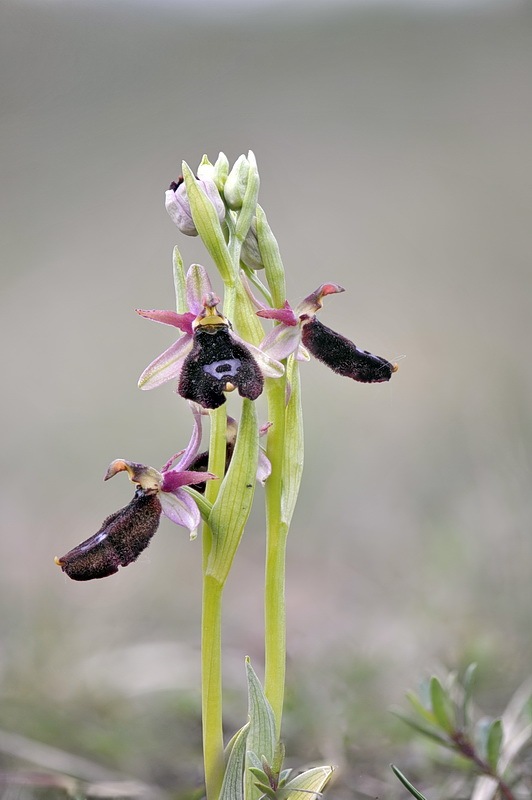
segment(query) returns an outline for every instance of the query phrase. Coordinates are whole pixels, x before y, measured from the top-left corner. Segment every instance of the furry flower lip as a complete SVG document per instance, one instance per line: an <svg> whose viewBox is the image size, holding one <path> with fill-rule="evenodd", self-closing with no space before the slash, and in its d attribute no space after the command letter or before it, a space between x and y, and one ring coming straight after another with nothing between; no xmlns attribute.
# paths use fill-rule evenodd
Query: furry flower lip
<svg viewBox="0 0 532 800"><path fill-rule="evenodd" d="M184 333L174 344L152 362L140 376L139 385L140 389L151 389L173 379L178 381L178 393L187 399L198 403L208 409L217 408L225 402L225 393L236 389L241 396L254 400L261 394L263 387L263 376L280 377L284 371L284 365L262 353L260 349L241 339L233 331L229 321L216 309L220 301L213 292L207 273L201 265L193 265L188 271L186 281L187 301L190 311L184 314L169 311L147 310L136 310L142 317L179 328Z"/></svg>
<svg viewBox="0 0 532 800"><path fill-rule="evenodd" d="M264 381L260 368L247 347L233 337L230 324L227 319L220 314L217 308L219 300L212 292L204 298L204 312L194 321L193 347L183 363L178 386L178 391L180 395L209 409L217 408L225 402L225 393L237 389L240 395L254 401L262 394Z"/></svg>
<svg viewBox="0 0 532 800"><path fill-rule="evenodd" d="M125 471L135 486L135 495L128 505L107 517L96 534L75 547L60 558L56 557L55 562L72 580L83 581L106 577L117 572L120 566L124 567L136 560L148 546L158 527L163 514L176 524L189 530L192 539L200 522L200 513L194 500L183 488L213 479L214 475L204 470L189 470L197 458L201 439L201 413L194 411L194 427L189 444L185 450L170 459L161 471L149 466L117 458L109 465L104 480L108 480L119 472ZM180 458L177 465L173 466L176 458Z"/></svg>
<svg viewBox="0 0 532 800"><path fill-rule="evenodd" d="M254 297L253 301L258 308L257 315L280 323L268 333L261 344L261 350L279 361L294 353L299 360L307 360L309 352L332 369L336 373L360 382L375 383L388 381L398 369L397 365L358 347L350 340L321 323L314 315L323 307L322 298L327 295L343 292L343 288L337 284L327 283L320 286L293 309L287 301L281 309L267 308Z"/></svg>

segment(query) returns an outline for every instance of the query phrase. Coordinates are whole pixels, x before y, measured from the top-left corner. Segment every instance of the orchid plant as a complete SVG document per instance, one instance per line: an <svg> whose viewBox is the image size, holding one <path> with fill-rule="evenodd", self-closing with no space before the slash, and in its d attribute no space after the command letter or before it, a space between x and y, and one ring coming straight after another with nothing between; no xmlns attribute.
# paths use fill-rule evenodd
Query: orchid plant
<svg viewBox="0 0 532 800"><path fill-rule="evenodd" d="M160 469L118 458L108 468L105 479L125 471L136 488L132 502L106 519L97 533L55 561L70 578L81 581L105 577L136 560L152 539L162 514L189 531L192 539L203 519L202 696L203 740L206 800L301 800L305 796L318 796L332 776L333 766L316 767L293 777L283 766L281 727L285 681L286 644L285 621L285 561L287 537L298 494L303 468L303 423L298 363L309 359L309 352L339 374L366 384L388 381L398 366L360 348L316 319L325 296L344 291L335 283L324 283L292 309L286 298L285 274L277 243L258 200L259 175L252 151L230 166L223 152L213 165L205 155L195 174L184 162L181 176L166 192L166 210L183 235L200 236L223 284L223 302L215 293L206 268L194 263L186 272L178 248L174 250L173 265L177 310L137 310L142 317L178 329L178 338L141 373L139 387L148 391L172 380L180 397L178 413L192 413L192 436L186 449L175 455ZM253 503L256 480L264 486L266 529L265 585L265 679L262 687L248 659L246 663L250 718L224 749L222 722L222 594ZM235 391L242 397L238 422L227 415L226 395ZM202 419L210 417L209 450L201 451ZM260 426L255 401L263 394L267 400L267 419Z"/></svg>

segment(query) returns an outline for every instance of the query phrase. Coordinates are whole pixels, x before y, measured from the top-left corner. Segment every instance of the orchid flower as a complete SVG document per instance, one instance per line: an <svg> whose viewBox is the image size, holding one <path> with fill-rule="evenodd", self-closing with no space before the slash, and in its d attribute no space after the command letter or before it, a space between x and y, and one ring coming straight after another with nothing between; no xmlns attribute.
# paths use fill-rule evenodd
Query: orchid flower
<svg viewBox="0 0 532 800"><path fill-rule="evenodd" d="M253 296L253 303L260 309L256 312L260 317L274 320L279 323L266 336L260 346L263 352L280 361L293 353L298 360L308 359L307 350L337 373L361 382L370 383L388 381L398 368L397 364L393 364L381 357L359 348L351 341L321 323L314 315L323 307L322 298L327 295L342 292L343 288L337 284L327 283L320 286L293 309L287 300L282 308L267 308Z"/></svg>
<svg viewBox="0 0 532 800"><path fill-rule="evenodd" d="M103 480L108 480L119 472L125 471L136 487L134 497L128 505L106 518L98 532L55 561L71 579L82 581L105 577L118 571L119 566L125 566L134 561L149 544L158 527L162 513L176 524L189 530L193 539L200 522L200 513L194 499L182 488L217 478L212 473L188 469L197 457L201 438L201 414L194 410L194 427L190 441L186 449L172 457L160 471L152 467L122 459L116 459L110 464ZM178 457L177 465L172 466Z"/></svg>
<svg viewBox="0 0 532 800"><path fill-rule="evenodd" d="M187 300L189 312L181 314L172 311L136 310L143 317L179 328L184 334L146 368L139 379L139 388L152 389L171 379L178 379L178 394L209 409L217 408L225 402L224 392L237 389L241 396L254 400L261 394L263 387L263 377L280 377L285 369L279 362L262 353L260 349L243 340L234 333L229 322L216 308L220 301L213 292L208 276L204 268L194 264L188 271L186 279Z"/></svg>

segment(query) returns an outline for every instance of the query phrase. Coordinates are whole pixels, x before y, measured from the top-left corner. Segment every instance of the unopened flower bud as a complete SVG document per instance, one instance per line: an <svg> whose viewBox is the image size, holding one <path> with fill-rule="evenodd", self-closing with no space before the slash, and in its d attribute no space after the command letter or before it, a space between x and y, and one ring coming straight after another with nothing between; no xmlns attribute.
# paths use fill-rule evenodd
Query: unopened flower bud
<svg viewBox="0 0 532 800"><path fill-rule="evenodd" d="M262 260L261 252L259 246L257 235L257 219L254 217L242 246L241 255L241 261L249 268L253 270L263 269L265 265Z"/></svg>
<svg viewBox="0 0 532 800"><path fill-rule="evenodd" d="M176 182L172 182L165 196L165 204L167 212L180 231L186 235L193 236L197 236L198 232L194 223L184 181L181 175ZM225 207L217 188L213 180L208 178L202 178L197 180L198 185L213 205L220 221L224 220L225 214Z"/></svg>
<svg viewBox="0 0 532 800"><path fill-rule="evenodd" d="M213 177L215 183L221 193L223 193L229 171L229 162L227 156L222 152L220 152L218 158L214 164Z"/></svg>
<svg viewBox="0 0 532 800"><path fill-rule="evenodd" d="M234 210L240 209L243 203L250 171L250 164L246 156L241 155L237 160L230 171L224 186L224 196L229 207Z"/></svg>

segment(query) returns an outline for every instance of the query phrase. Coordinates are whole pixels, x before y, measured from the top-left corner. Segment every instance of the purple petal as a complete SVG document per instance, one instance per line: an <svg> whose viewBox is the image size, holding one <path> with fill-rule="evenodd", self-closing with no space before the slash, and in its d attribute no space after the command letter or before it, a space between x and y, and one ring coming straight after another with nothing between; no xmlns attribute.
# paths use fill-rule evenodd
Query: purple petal
<svg viewBox="0 0 532 800"><path fill-rule="evenodd" d="M294 313L287 300L285 302L284 307L280 309L272 308L268 308L258 311L257 315L263 318L275 320L282 323L287 326L294 326L298 325L299 320Z"/></svg>
<svg viewBox="0 0 532 800"><path fill-rule="evenodd" d="M184 359L192 346L193 338L189 334L185 334L153 361L144 371L140 376L138 384L141 389L146 390L155 388L168 381L179 377Z"/></svg>
<svg viewBox="0 0 532 800"><path fill-rule="evenodd" d="M200 523L201 518L200 513L195 502L191 496L181 489L177 489L175 493L165 492L161 492L159 496L162 512L174 523L187 529L191 532L196 530ZM205 473L202 473L204 479Z"/></svg>
<svg viewBox="0 0 532 800"><path fill-rule="evenodd" d="M278 361L280 361L296 351L301 341L301 331L299 326L295 327L288 327L281 324L272 329L265 337L260 346L261 351Z"/></svg>
<svg viewBox="0 0 532 800"><path fill-rule="evenodd" d="M207 272L205 268L198 264L193 264L188 270L186 278L186 290L188 307L193 314L195 319L203 310L203 298L207 295L212 294L212 286Z"/></svg>
<svg viewBox="0 0 532 800"><path fill-rule="evenodd" d="M165 194L165 207L170 217L182 233L191 236L197 236L198 234L193 221L184 184L183 182L175 190L171 189L167 190Z"/></svg>
<svg viewBox="0 0 532 800"><path fill-rule="evenodd" d="M178 328L184 332L192 335L193 331L192 324L197 315L189 312L184 314L179 314L169 310L150 310L136 309L137 313L144 318L149 319L164 324L173 326Z"/></svg>
<svg viewBox="0 0 532 800"><path fill-rule="evenodd" d="M192 485L214 479L217 477L211 473L202 471L191 471L174 469L164 473L162 487L162 492L174 492L178 490L183 486Z"/></svg>

